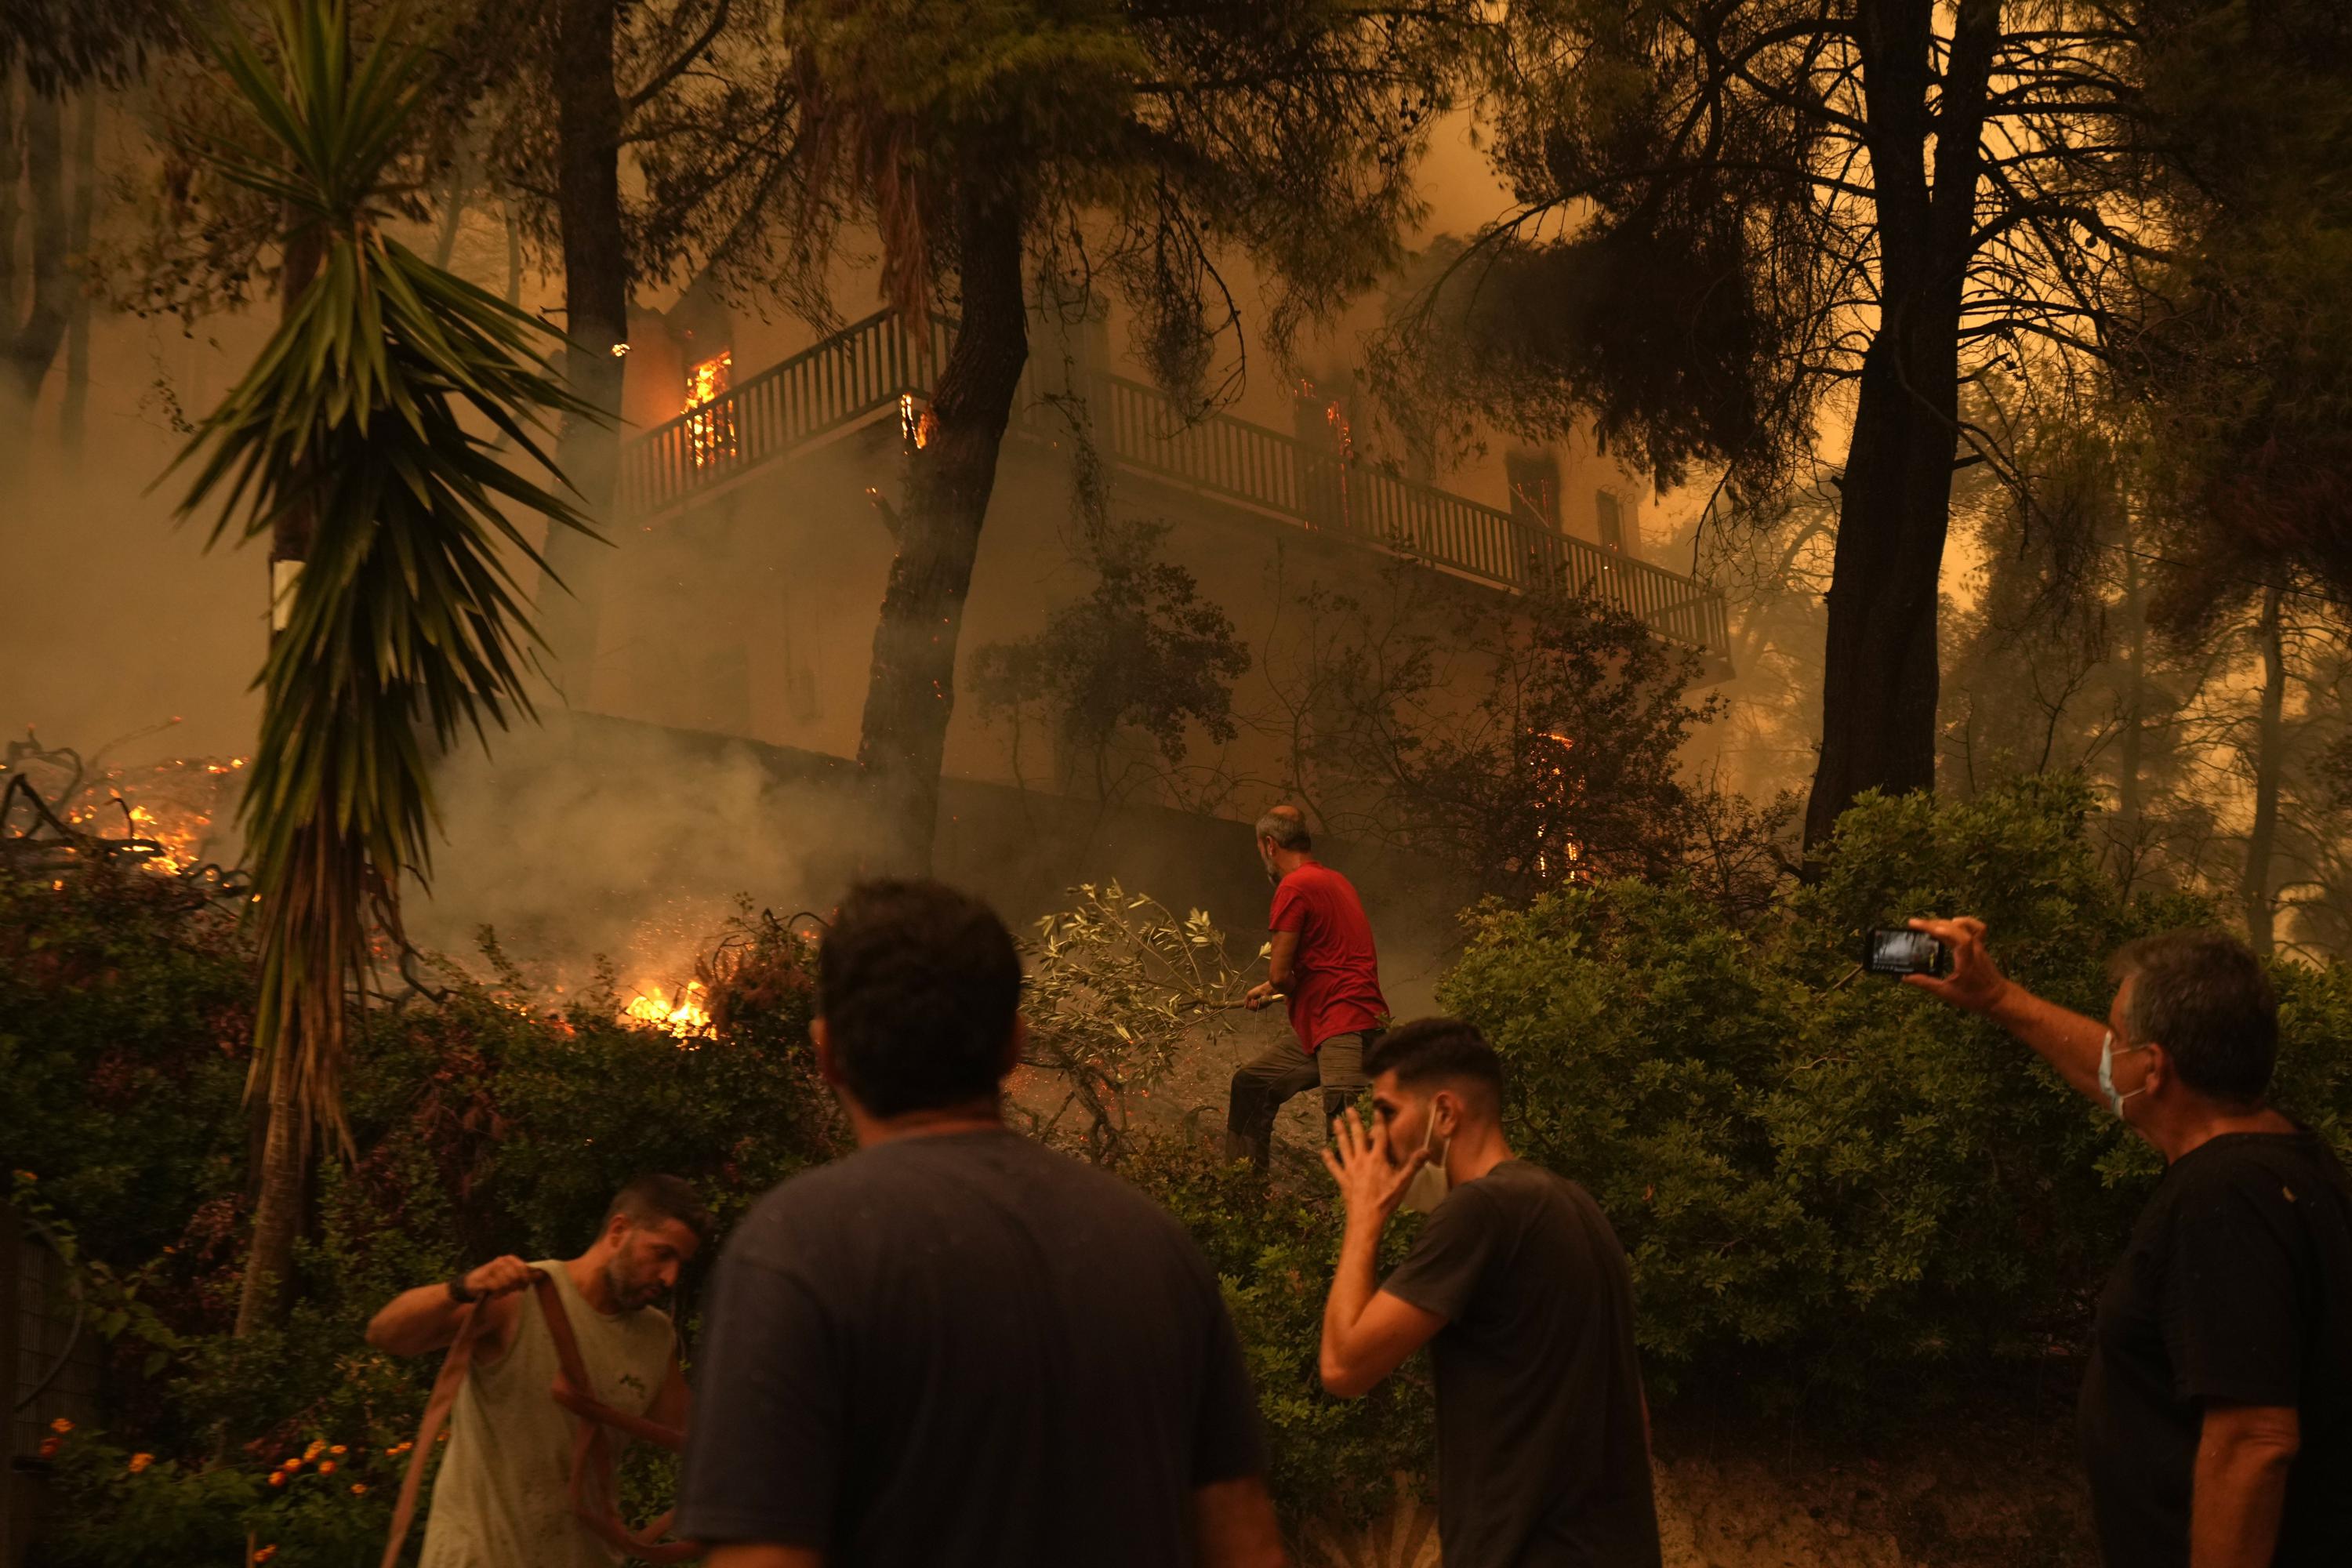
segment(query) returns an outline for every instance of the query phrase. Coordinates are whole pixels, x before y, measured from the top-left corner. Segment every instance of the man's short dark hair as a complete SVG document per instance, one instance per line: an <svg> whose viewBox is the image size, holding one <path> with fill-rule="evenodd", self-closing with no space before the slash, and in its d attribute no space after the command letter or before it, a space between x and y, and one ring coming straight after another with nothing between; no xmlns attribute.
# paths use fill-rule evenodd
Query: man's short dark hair
<svg viewBox="0 0 2352 1568"><path fill-rule="evenodd" d="M672 1220L686 1226L700 1243L708 1244L714 1227L713 1216L690 1184L672 1174L648 1173L631 1180L614 1196L599 1231L609 1226L614 1216L625 1215L638 1226Z"/></svg>
<svg viewBox="0 0 2352 1568"><path fill-rule="evenodd" d="M1005 924L983 901L933 881L879 880L854 887L818 947L818 1002L836 1069L857 1103L877 1118L966 1102L992 1092L1003 1074L1005 1047L1014 1026L1023 979L1018 950Z"/></svg>
<svg viewBox="0 0 2352 1568"><path fill-rule="evenodd" d="M2221 931L2184 930L2140 939L2117 951L2111 966L2116 982L2134 982L2124 1021L2133 1045L2161 1044L2185 1085L2203 1095L2231 1107L2250 1107L2262 1101L2273 1074L2277 1048L2277 1004L2263 966L2243 944Z"/></svg>
<svg viewBox="0 0 2352 1568"><path fill-rule="evenodd" d="M1503 1085L1502 1061L1474 1025L1455 1017L1439 1016L1416 1020L1383 1033L1365 1055L1361 1069L1371 1079L1393 1071L1400 1087L1412 1089L1451 1083L1470 1083L1481 1087L1500 1105Z"/></svg>
<svg viewBox="0 0 2352 1568"><path fill-rule="evenodd" d="M1272 840L1279 848L1299 851L1311 850L1312 837L1303 812L1294 805L1278 805L1270 808L1255 824L1256 837Z"/></svg>

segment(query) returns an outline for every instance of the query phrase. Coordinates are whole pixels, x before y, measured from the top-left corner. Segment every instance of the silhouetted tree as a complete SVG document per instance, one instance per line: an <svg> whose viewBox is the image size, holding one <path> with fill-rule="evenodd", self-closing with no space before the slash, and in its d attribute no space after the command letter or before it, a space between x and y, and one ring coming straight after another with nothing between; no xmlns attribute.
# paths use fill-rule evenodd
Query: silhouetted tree
<svg viewBox="0 0 2352 1568"><path fill-rule="evenodd" d="M1995 368L2064 396L2117 353L2165 272L2158 197L2179 162L2178 106L2148 84L2231 67L2134 0L1729 0L1694 7L1653 0L1538 0L1515 6L1488 74L1498 100L1496 163L1522 203L1429 289L1409 340L1427 386L1473 398L1519 425L1557 428L1582 419L1669 484L1704 465L1723 465L1732 516L1844 445L1827 619L1822 747L1805 825L1813 844L1861 789L1925 790L1934 782L1938 699L1937 597L1956 469L1981 462L2013 480L2000 438L1964 412L1960 389ZM2182 13L2230 9L2220 0L2167 0Z"/></svg>
<svg viewBox="0 0 2352 1568"><path fill-rule="evenodd" d="M1031 272L1055 275L1057 297L1083 296L1086 279L1103 279L1136 308L1139 338L1160 381L1202 407L1216 340L1238 327L1239 310L1218 268L1228 253L1246 256L1274 288L1265 333L1278 353L1302 314L1331 310L1375 278L1413 205L1407 172L1479 8L1465 0L1398 6L1342 0L1215 0L1175 8L1128 0L1031 0L946 15L918 0L822 0L784 13L784 37L803 75L800 146L808 193L805 268L820 279L844 224L871 221L881 234L887 301L919 324L941 300L957 317L898 515L897 545L874 644L857 760L897 838L885 852L912 867L929 865L961 617L1013 398L1026 363Z"/></svg>

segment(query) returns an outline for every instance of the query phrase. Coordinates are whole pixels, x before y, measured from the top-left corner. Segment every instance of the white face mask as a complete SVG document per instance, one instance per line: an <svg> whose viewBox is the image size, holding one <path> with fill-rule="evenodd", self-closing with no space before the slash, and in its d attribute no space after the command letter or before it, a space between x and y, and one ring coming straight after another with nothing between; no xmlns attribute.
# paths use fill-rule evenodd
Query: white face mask
<svg viewBox="0 0 2352 1568"><path fill-rule="evenodd" d="M1423 1147L1427 1158L1410 1181L1401 1200L1401 1206L1409 1211L1425 1213L1433 1211L1448 1194L1451 1185L1444 1164L1451 1140L1441 1142L1435 1133L1435 1112L1433 1105Z"/></svg>
<svg viewBox="0 0 2352 1568"><path fill-rule="evenodd" d="M2116 1053L2113 1034L2111 1030L2104 1036L2098 1079L2100 1089L2111 1110L2119 1119L2125 1117L2124 1105L2128 1100L2147 1091L2147 1084L2127 1093L2119 1093L2113 1081L2112 1066ZM2126 1047L2126 1054L2146 1048L2142 1047Z"/></svg>

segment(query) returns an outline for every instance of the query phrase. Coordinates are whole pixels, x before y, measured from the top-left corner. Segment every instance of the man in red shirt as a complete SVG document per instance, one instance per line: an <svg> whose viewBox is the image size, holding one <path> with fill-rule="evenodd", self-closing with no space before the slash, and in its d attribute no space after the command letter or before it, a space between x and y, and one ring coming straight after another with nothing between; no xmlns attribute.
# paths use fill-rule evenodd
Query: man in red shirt
<svg viewBox="0 0 2352 1568"><path fill-rule="evenodd" d="M1321 1086L1326 1124L1370 1083L1362 1069L1363 1055L1389 1015L1380 986L1372 931L1357 892L1345 877L1315 860L1305 816L1296 806L1273 807L1256 823L1257 850L1276 890L1269 922L1271 943L1268 979L1248 992L1245 1004L1254 1011L1285 993L1297 1044L1280 1043L1242 1067L1232 1080L1225 1152L1229 1160L1249 1159L1263 1171L1268 1163L1273 1125L1278 1108L1295 1094Z"/></svg>

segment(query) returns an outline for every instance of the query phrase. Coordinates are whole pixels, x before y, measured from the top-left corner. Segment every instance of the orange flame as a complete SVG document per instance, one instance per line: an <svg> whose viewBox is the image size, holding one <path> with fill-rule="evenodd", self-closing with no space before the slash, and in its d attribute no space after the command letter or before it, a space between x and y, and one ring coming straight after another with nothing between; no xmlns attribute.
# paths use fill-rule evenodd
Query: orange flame
<svg viewBox="0 0 2352 1568"><path fill-rule="evenodd" d="M693 365L688 372L684 414L691 416L684 426L695 466L701 468L737 455L732 401L719 403L731 388L731 351L723 351L712 358Z"/></svg>
<svg viewBox="0 0 2352 1568"><path fill-rule="evenodd" d="M647 984L622 1008L624 1015L633 1020L656 1026L682 1039L708 1037L712 1032L712 1023L707 1005L707 992L702 981L689 981L673 1000L661 984Z"/></svg>

